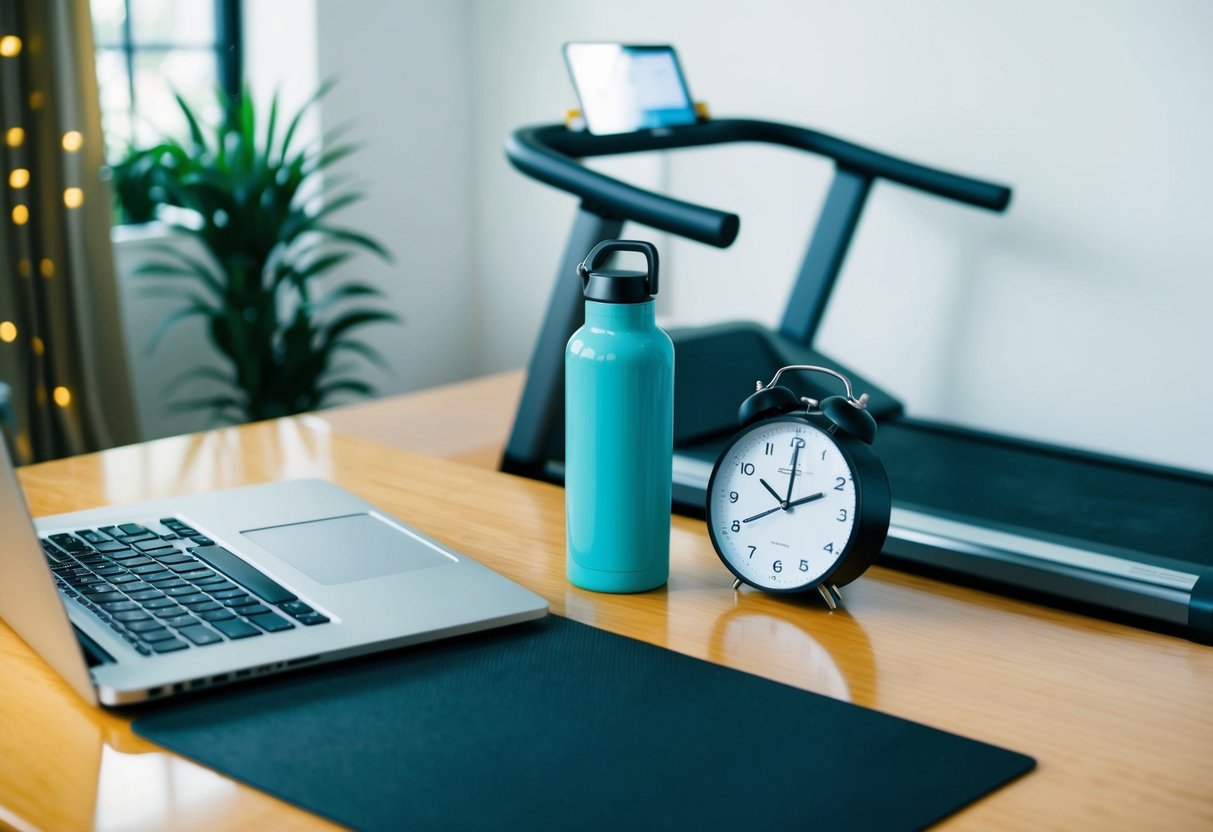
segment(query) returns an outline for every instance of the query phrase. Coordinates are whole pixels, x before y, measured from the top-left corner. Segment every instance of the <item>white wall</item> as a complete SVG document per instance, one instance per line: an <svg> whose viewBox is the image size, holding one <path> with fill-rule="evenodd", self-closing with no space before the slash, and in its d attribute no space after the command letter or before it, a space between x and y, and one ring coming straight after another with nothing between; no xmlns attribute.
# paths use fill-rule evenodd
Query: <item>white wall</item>
<svg viewBox="0 0 1213 832"><path fill-rule="evenodd" d="M485 301L483 371L523 365L529 355L575 205L572 198L530 181L508 167L499 148L506 132L522 124L552 121L576 102L560 59L560 43L574 38L677 44L694 95L719 115L749 115L803 124L906 157L1015 186L1013 206L1001 217L885 185L874 189L817 346L897 393L917 415L1213 472L1213 444L1205 429L1213 404L1213 328L1205 321L1213 303L1213 23L1213 7L1201 0L1157 2L878 2L692 2L480 0L472 16L476 257ZM746 317L773 324L778 320L831 170L826 163L787 151L733 147L672 155L665 173L676 195L740 213L743 233L727 252L681 241L662 250L672 317L688 323Z"/></svg>
<svg viewBox="0 0 1213 832"><path fill-rule="evenodd" d="M377 326L364 330L364 338L382 352L394 368L395 376L368 375L382 393L410 390L476 375L480 369L479 309L473 265L472 239L473 181L469 163L472 145L471 58L469 53L470 5L464 0L385 0L355 3L317 0L318 76L338 79L337 87L322 103L322 119L325 131L351 122L350 138L366 147L333 170L354 173L372 197L336 215L334 223L367 233L384 243L395 257L391 266L364 256L334 273L338 278L367 280L386 289L390 304L405 320L403 326Z"/></svg>

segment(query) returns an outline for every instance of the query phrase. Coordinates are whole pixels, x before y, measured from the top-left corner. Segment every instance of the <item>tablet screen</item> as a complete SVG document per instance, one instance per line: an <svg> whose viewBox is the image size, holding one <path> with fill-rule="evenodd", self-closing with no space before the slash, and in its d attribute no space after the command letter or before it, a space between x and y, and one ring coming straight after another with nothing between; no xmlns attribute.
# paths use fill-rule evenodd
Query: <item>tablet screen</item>
<svg viewBox="0 0 1213 832"><path fill-rule="evenodd" d="M652 46L597 43L567 43L564 48L566 60L588 129L594 134L610 134L696 123L697 117L675 51L670 45Z"/></svg>

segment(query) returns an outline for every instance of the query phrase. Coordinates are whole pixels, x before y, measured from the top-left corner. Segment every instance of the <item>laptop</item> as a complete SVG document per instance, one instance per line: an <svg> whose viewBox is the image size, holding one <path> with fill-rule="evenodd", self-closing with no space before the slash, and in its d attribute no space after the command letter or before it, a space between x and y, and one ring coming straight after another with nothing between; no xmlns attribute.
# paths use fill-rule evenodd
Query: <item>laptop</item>
<svg viewBox="0 0 1213 832"><path fill-rule="evenodd" d="M89 703L116 706L158 699L277 672L544 617L547 601L331 483L320 480L292 480L32 519L6 447L0 440L0 616Z"/></svg>

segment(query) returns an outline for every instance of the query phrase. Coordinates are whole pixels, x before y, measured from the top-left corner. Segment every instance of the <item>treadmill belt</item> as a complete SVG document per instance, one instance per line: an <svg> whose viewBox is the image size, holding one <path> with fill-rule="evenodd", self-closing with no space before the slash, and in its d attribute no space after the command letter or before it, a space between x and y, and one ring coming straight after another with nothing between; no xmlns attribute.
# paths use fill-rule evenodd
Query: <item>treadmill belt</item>
<svg viewBox="0 0 1213 832"><path fill-rule="evenodd" d="M895 505L904 505L955 516L1142 552L1213 567L1213 477L1163 468L905 420L882 423L874 447L887 468Z"/></svg>

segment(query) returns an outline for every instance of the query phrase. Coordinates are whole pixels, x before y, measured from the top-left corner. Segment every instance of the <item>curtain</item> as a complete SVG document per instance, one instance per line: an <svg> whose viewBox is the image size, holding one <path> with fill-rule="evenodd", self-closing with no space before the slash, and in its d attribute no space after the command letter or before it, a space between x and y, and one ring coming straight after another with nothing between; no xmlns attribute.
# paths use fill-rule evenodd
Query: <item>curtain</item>
<svg viewBox="0 0 1213 832"><path fill-rule="evenodd" d="M17 462L44 460L136 441L139 434L121 323L110 238L111 206L109 188L100 180L104 162L88 0L1 0L0 11L0 187L3 191L0 243L0 417Z"/></svg>

